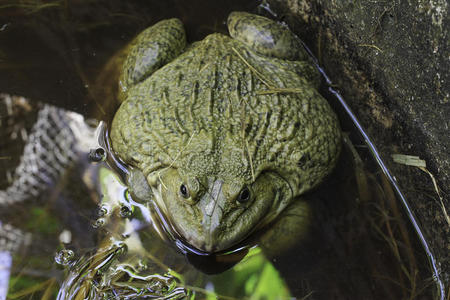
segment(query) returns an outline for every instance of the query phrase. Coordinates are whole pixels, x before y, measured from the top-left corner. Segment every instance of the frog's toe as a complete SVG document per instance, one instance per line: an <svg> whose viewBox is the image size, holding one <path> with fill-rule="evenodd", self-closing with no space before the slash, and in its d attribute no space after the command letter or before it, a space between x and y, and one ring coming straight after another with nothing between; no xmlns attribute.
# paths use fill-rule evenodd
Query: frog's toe
<svg viewBox="0 0 450 300"><path fill-rule="evenodd" d="M302 60L306 59L307 55L299 39L286 27L276 22L265 17L260 16L244 12L233 12L229 15L227 23L230 35L252 49L260 54L271 57L275 57L290 60Z"/></svg>

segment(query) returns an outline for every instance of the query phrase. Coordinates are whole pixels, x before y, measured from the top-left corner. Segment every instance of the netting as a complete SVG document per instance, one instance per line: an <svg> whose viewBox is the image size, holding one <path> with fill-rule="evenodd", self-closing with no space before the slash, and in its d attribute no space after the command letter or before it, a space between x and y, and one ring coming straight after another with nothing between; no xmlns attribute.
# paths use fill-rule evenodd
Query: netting
<svg viewBox="0 0 450 300"><path fill-rule="evenodd" d="M57 179L77 156L75 144L75 137L69 125L69 121L65 110L48 105L44 105L38 114L37 120L29 136L23 152L19 166L16 168L13 183L5 190L0 192L0 205L9 205L26 200L32 197L36 197L42 193L46 188L55 183Z"/></svg>
<svg viewBox="0 0 450 300"><path fill-rule="evenodd" d="M22 136L25 143L22 154L13 154L21 156L19 164L15 169L11 184L5 189L0 191L0 207L6 208L30 199L38 198L52 186L56 185L65 172L81 155L86 155L90 145L94 140L94 129L87 124L81 115L50 105L44 104L37 114L37 118L29 133ZM15 252L20 246L29 243L31 235L0 221L0 250ZM3 143L4 147L11 146L13 151L17 151L16 143ZM2 131L11 133L10 128L6 128L6 124L2 124Z"/></svg>
<svg viewBox="0 0 450 300"><path fill-rule="evenodd" d="M26 233L14 227L9 224L2 224L0 221L0 251L6 251L14 253L19 249L24 246L26 246L30 243L31 239L31 233Z"/></svg>

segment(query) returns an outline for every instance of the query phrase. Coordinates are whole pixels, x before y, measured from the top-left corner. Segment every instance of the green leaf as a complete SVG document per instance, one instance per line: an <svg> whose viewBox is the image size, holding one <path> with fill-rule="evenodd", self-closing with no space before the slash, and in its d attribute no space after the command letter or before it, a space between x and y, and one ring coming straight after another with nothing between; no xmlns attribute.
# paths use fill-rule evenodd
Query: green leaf
<svg viewBox="0 0 450 300"><path fill-rule="evenodd" d="M257 248L253 248L243 260L232 269L214 277L213 281L216 293L219 295L229 296L238 298L247 297L251 299L264 299L269 300L274 299L291 299L290 293L283 279L273 265L264 255L261 250Z"/></svg>

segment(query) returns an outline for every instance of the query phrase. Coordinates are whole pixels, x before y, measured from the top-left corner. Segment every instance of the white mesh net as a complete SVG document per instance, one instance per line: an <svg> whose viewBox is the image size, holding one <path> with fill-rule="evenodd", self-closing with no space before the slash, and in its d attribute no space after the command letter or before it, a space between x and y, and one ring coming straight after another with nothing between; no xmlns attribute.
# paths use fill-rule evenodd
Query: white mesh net
<svg viewBox="0 0 450 300"><path fill-rule="evenodd" d="M70 166L82 155L87 155L90 145L95 144L95 130L87 124L81 115L46 104L38 112L37 119L25 141L19 164L15 169L12 183L4 190L0 190L0 210L29 199L37 198L52 186L56 184ZM31 235L0 221L0 250L13 252L29 242Z"/></svg>

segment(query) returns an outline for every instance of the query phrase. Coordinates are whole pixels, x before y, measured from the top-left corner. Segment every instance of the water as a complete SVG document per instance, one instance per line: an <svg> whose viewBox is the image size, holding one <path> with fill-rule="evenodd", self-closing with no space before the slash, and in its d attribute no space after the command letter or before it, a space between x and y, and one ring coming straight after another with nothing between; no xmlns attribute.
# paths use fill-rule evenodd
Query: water
<svg viewBox="0 0 450 300"><path fill-rule="evenodd" d="M284 296L311 299L437 299L439 286L436 270L429 267L430 256L423 249L425 241L411 225L412 214L404 213L401 196L389 173L383 166L369 140L354 123L353 119L324 83L324 92L338 113L344 131L349 133L341 159L334 173L320 188L306 196L313 207L313 224L309 236L289 252L279 256L267 258L250 240L230 253L210 257L194 251L178 239L166 244L156 232L165 230L155 219L156 207L141 204L130 196L125 185L127 167L103 151L108 149L107 141L87 148L82 160L44 195L1 211L0 219L34 235L26 253L15 253L15 265L11 277L10 295L25 298L50 298L69 299L79 297L122 296L125 300L139 297L180 297L194 295L200 299L212 294L235 298L273 293ZM178 16L187 27L188 39L197 40L212 32L225 32L224 20L231 10L255 10L257 3L251 1L211 2L205 1L95 2L89 5L81 1L76 3L51 2L45 7L0 8L0 46L0 58L7 57L9 61L0 60L0 91L52 102L85 115L99 117L98 105L92 99L96 96L95 81L104 63L140 30L160 19ZM17 161L21 142L18 138L5 145L7 159L0 160L3 168L11 170ZM29 128L35 117L36 103L21 104L19 117L14 122L22 121L21 128ZM58 235L68 229L72 236L69 243L58 241ZM2 174L1 188L7 187L7 174ZM66 273L55 263L55 255L58 262L71 270ZM52 284L54 278L64 283L60 286ZM89 162L87 153L92 148L90 159L95 162Z"/></svg>

